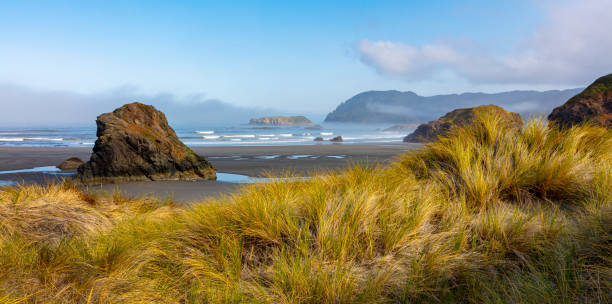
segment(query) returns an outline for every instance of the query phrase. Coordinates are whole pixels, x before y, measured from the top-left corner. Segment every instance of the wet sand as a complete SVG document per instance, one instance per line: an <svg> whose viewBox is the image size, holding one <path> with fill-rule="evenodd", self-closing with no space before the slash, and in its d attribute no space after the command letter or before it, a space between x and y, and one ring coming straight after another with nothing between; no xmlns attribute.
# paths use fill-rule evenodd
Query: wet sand
<svg viewBox="0 0 612 304"><path fill-rule="evenodd" d="M391 143L387 144L364 144L358 145L340 144L290 146L235 146L213 147L191 147L195 152L205 157L216 167L218 172L238 174L256 177L292 172L296 175L306 176L314 172L344 168L353 163L385 164L395 159L397 155L415 149L419 145L411 144ZM157 181L155 182L134 182L89 186L89 191L97 191L108 192L117 190L128 196L150 195L162 198L171 197L178 202L186 202L203 199L211 196L215 197L236 192L242 184L216 181ZM87 161L92 149L83 147L0 147L0 171L16 170L47 166L55 166L67 158L75 156ZM10 180L29 183L39 183L56 180L63 177L40 173L19 173L17 174L0 174L0 180Z"/></svg>

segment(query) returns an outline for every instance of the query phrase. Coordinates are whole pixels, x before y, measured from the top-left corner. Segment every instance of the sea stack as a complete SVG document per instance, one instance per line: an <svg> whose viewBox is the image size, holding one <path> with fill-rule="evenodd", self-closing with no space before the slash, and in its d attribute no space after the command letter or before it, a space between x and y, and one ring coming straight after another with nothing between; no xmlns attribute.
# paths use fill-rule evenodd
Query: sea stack
<svg viewBox="0 0 612 304"><path fill-rule="evenodd" d="M598 79L589 86L583 91L570 99L564 104L554 109L548 117L549 121L553 122L559 126L565 128L580 124L587 122L591 122L609 129L612 128L612 73Z"/></svg>
<svg viewBox="0 0 612 304"><path fill-rule="evenodd" d="M415 131L403 139L404 142L413 142L418 143L435 141L440 136L446 135L453 127L464 126L473 123L474 119L480 115L486 114L497 117L511 129L522 129L523 123L520 114L512 112L508 112L501 107L494 105L485 105L469 108L456 109L446 114L437 120L432 121L419 125Z"/></svg>
<svg viewBox="0 0 612 304"><path fill-rule="evenodd" d="M164 114L152 106L134 102L123 106L110 113L105 113L97 117L97 137L90 160L78 168L77 178L85 182L89 181L102 182L149 180L177 180L216 179L216 169L204 158L196 154L179 140L174 130L170 127Z"/></svg>

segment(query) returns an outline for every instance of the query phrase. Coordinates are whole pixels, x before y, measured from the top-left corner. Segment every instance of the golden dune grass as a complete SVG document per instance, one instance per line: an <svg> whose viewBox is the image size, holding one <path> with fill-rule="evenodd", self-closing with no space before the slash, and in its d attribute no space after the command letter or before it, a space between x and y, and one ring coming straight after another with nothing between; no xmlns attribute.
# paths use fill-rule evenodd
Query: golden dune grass
<svg viewBox="0 0 612 304"><path fill-rule="evenodd" d="M390 167L355 166L344 171L322 174L308 181L274 182L244 187L238 195L183 207L149 199L128 200L117 194L101 197L84 194L69 184L7 188L0 189L0 303L398 303L604 303L612 301L612 131L588 125L561 131L538 120L530 121L521 133L505 129L496 119L489 117L402 157Z"/></svg>

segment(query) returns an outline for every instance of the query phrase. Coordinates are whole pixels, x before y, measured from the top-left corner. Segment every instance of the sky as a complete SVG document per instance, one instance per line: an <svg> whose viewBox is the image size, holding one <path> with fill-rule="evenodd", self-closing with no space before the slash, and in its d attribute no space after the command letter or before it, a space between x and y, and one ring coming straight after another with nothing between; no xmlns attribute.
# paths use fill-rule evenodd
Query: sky
<svg viewBox="0 0 612 304"><path fill-rule="evenodd" d="M519 89L545 90L584 87L598 77L612 72L612 34L612 0L420 1L312 1L3 1L0 5L0 104L19 103L22 98L53 113L71 105L88 106L100 102L101 97L113 96L118 104L129 102L131 98L153 99L165 96L178 103L196 103L211 102L244 109L274 109L278 112L323 115L357 93L369 90L390 90L413 91L424 96L463 92L496 92Z"/></svg>

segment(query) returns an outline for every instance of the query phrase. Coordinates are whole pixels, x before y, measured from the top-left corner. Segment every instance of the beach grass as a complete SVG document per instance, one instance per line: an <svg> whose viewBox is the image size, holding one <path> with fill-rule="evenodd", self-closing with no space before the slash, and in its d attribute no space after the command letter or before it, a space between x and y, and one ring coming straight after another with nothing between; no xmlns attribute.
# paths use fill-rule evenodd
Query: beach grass
<svg viewBox="0 0 612 304"><path fill-rule="evenodd" d="M88 195L69 182L44 186L28 185L0 188L0 303L573 303L610 303L612 297L612 131L588 124L563 130L537 119L529 121L521 131L508 129L494 117L483 117L472 125L455 129L449 136L424 146L420 150L402 155L392 166L354 166L343 171L323 173L309 180L279 181L245 186L236 194L186 206L175 205L171 200L131 199L116 193L109 195Z"/></svg>

